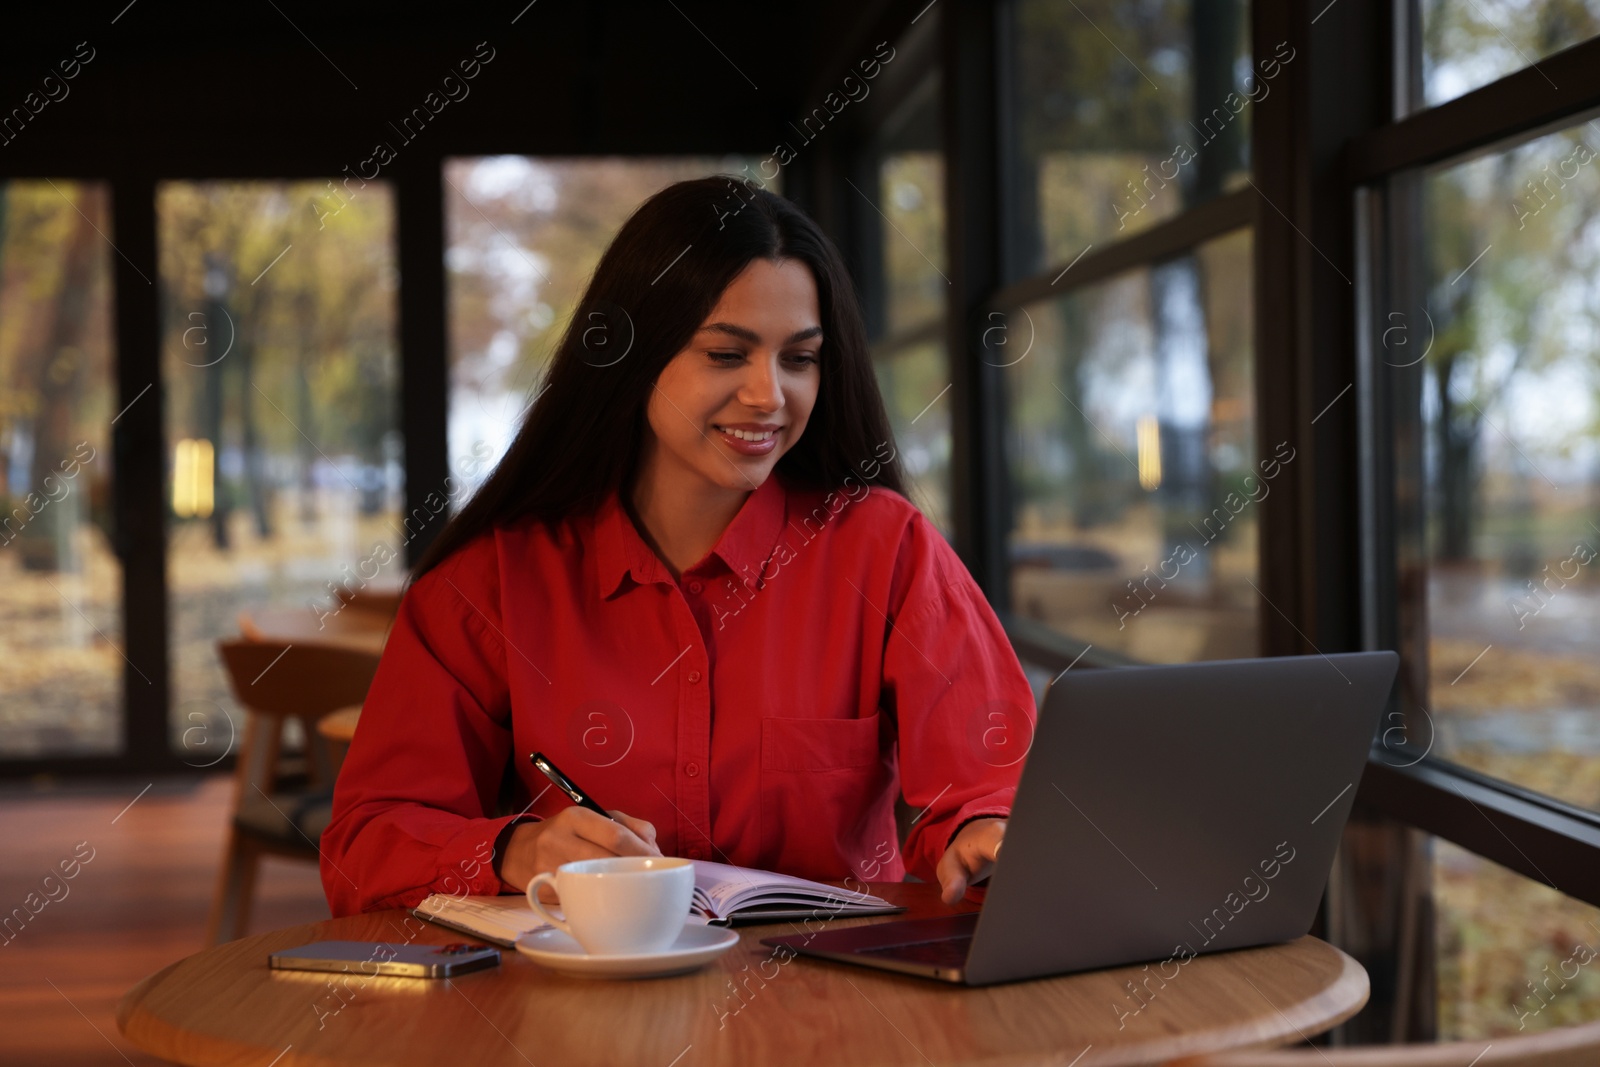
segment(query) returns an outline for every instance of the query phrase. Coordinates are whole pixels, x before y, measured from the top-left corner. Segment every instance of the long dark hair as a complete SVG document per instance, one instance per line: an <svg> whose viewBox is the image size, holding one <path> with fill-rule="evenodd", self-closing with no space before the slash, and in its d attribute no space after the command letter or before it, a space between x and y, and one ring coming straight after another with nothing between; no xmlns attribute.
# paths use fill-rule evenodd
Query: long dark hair
<svg viewBox="0 0 1600 1067"><path fill-rule="evenodd" d="M823 334L820 392L803 435L777 463L774 471L797 488L838 489L853 472L859 481L876 464L871 483L907 495L897 451L884 463L877 450L894 441L869 356L867 337L852 281L835 246L814 222L791 202L736 177L720 175L676 183L651 196L626 222L603 255L547 370L537 399L509 449L488 479L413 565L414 581L482 532L530 515L549 523L596 510L612 490L629 490L647 429L646 405L660 372L700 328L728 285L755 259L793 258L808 265L816 283Z"/></svg>

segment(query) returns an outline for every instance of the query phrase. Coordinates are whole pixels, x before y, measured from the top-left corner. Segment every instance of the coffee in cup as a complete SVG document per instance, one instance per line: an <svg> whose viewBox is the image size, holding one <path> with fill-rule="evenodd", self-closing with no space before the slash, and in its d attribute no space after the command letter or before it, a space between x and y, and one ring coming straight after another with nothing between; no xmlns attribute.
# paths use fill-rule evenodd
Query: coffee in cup
<svg viewBox="0 0 1600 1067"><path fill-rule="evenodd" d="M562 864L556 871L537 874L528 885L525 893L534 912L576 940L589 955L632 955L663 951L675 942L687 921L694 885L694 869L690 860L674 857L642 857L632 856L583 860ZM538 889L547 883L555 889L565 920L555 917L538 901Z"/></svg>

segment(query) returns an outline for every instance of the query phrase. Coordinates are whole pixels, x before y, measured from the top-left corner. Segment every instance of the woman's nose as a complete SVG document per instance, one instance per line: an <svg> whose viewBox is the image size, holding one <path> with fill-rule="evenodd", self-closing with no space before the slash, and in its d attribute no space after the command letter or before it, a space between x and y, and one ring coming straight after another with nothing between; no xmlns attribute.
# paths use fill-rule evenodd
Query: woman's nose
<svg viewBox="0 0 1600 1067"><path fill-rule="evenodd" d="M783 406L783 398L778 374L776 358L769 360L754 360L750 362L739 393L740 402L751 408L771 411Z"/></svg>

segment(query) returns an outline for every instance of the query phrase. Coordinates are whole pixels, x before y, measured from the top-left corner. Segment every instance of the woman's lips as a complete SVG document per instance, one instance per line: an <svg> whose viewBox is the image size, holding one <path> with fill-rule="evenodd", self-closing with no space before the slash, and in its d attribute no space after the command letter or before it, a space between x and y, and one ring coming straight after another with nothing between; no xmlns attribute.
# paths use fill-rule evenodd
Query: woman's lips
<svg viewBox="0 0 1600 1067"><path fill-rule="evenodd" d="M713 428L726 446L739 454L751 456L765 455L774 450L777 444L780 431L769 431L763 440L754 441L741 438L713 423Z"/></svg>

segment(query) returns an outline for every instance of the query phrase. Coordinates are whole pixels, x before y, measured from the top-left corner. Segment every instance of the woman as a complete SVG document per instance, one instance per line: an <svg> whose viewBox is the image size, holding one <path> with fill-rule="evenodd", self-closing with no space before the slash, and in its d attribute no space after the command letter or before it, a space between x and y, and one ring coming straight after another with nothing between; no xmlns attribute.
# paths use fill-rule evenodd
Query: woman
<svg viewBox="0 0 1600 1067"><path fill-rule="evenodd" d="M785 199L717 177L671 185L639 207L608 248L558 349L543 390L499 467L416 564L339 780L323 846L322 878L334 915L414 904L431 892L487 894L521 891L535 874L581 858L665 852L824 879L937 880L948 903L991 870L1033 723L1034 695L995 616L953 550L907 498L850 280L836 250L816 225ZM615 821L571 804L528 763L531 751L542 751L607 808ZM901 855L893 806L898 787L916 816Z"/></svg>

